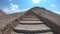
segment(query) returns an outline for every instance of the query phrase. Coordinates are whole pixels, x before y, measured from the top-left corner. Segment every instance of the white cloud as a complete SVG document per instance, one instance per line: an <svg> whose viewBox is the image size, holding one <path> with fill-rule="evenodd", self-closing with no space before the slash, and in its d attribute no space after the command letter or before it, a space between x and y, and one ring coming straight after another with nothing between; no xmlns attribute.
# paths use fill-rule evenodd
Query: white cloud
<svg viewBox="0 0 60 34"><path fill-rule="evenodd" d="M18 11L19 12L20 11L18 7L18 5L14 5L12 2L11 5L10 9L13 11L17 12Z"/></svg>
<svg viewBox="0 0 60 34"><path fill-rule="evenodd" d="M5 13L9 14L12 13L10 9L8 8L4 8L2 9Z"/></svg>
<svg viewBox="0 0 60 34"><path fill-rule="evenodd" d="M52 11L54 12L60 15L60 11Z"/></svg>
<svg viewBox="0 0 60 34"><path fill-rule="evenodd" d="M11 1L13 0L8 0Z"/></svg>
<svg viewBox="0 0 60 34"><path fill-rule="evenodd" d="M9 7L2 9L8 13L14 13L22 11L18 8L18 5L13 5L15 4L11 3L11 6L8 8Z"/></svg>
<svg viewBox="0 0 60 34"><path fill-rule="evenodd" d="M23 11L26 11L30 9L31 8L26 8L28 9L23 9Z"/></svg>
<svg viewBox="0 0 60 34"><path fill-rule="evenodd" d="M41 0L32 0L33 3L38 4L40 1Z"/></svg>
<svg viewBox="0 0 60 34"><path fill-rule="evenodd" d="M55 4L51 4L52 8L53 7L57 6Z"/></svg>

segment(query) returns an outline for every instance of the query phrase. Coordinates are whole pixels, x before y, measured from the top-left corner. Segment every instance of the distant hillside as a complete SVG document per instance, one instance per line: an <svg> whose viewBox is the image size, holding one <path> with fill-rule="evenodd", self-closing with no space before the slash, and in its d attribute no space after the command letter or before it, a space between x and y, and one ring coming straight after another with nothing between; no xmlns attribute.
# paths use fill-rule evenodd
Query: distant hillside
<svg viewBox="0 0 60 34"><path fill-rule="evenodd" d="M4 13L1 9L0 12L0 16L2 16L6 14L7 13Z"/></svg>

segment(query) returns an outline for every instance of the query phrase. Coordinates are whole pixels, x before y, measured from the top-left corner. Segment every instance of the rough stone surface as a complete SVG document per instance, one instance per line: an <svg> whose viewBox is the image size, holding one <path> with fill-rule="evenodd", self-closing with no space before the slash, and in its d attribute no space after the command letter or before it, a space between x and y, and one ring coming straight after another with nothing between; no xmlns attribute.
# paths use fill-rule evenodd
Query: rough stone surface
<svg viewBox="0 0 60 34"><path fill-rule="evenodd" d="M0 34L11 34L11 31L13 27L15 27L16 25L18 26L17 29L19 28L19 29L22 29L22 30L29 30L29 31L32 31L32 30L45 30L45 29L49 29L50 30L52 29L54 31L54 33L56 33L56 34L60 34L60 15L58 15L52 12L50 12L44 9L42 9L41 8L39 9L39 8L35 8L26 12L26 14L23 15L24 17L23 18L27 18L28 16L30 18L34 17L34 18L38 17L40 19L45 22L44 22L46 25L40 25L38 24L38 25L27 25L25 24L25 25L21 24L19 26L16 24L20 22L20 16L21 14L20 13L17 13L17 14L15 13L16 14L4 15L4 16L0 16ZM45 32L45 33L37 33L37 34L54 34L50 32L47 33ZM48 25L49 27L45 26ZM29 22L30 23L30 22L33 23L33 22L31 22L31 21ZM37 29L37 27L39 28ZM24 22L27 23L27 22ZM49 28L49 27L51 27ZM27 28L29 28L27 29ZM50 28L52 28L50 29ZM31 12L32 12L32 13ZM19 17L19 18L18 18ZM33 20L33 19L32 19ZM36 23L36 22L35 23ZM33 34L33 33L32 34Z"/></svg>
<svg viewBox="0 0 60 34"><path fill-rule="evenodd" d="M10 34L11 29L17 25L18 23L19 22L15 19L21 16L23 14L21 13L15 13L17 14L12 14L1 16L0 17L0 33L3 34ZM20 20L20 19L19 18L19 20Z"/></svg>
<svg viewBox="0 0 60 34"><path fill-rule="evenodd" d="M60 34L60 15L58 15L50 11L37 8L34 9L30 11L34 11L32 12L36 14L34 15L37 15L39 18L40 19L44 21L44 23L45 21L47 25L53 29L53 31L54 31L58 34Z"/></svg>
<svg viewBox="0 0 60 34"><path fill-rule="evenodd" d="M21 30L33 31L40 31L38 30L42 31L47 30L52 30L44 24L36 25L22 25L21 24L17 25L14 29Z"/></svg>
<svg viewBox="0 0 60 34"><path fill-rule="evenodd" d="M49 32L41 33L21 33L13 32L10 34L55 34L53 32Z"/></svg>
<svg viewBox="0 0 60 34"><path fill-rule="evenodd" d="M0 12L0 16L2 16L6 15L1 9Z"/></svg>
<svg viewBox="0 0 60 34"><path fill-rule="evenodd" d="M22 18L22 20L28 20L26 21L30 20L34 21L35 19L36 21L41 19L36 18Z"/></svg>
<svg viewBox="0 0 60 34"><path fill-rule="evenodd" d="M12 14L1 16L0 17L0 28L1 28L8 24L16 18L22 14L20 13L18 14Z"/></svg>
<svg viewBox="0 0 60 34"><path fill-rule="evenodd" d="M39 21L20 21L20 23L43 23L45 22Z"/></svg>

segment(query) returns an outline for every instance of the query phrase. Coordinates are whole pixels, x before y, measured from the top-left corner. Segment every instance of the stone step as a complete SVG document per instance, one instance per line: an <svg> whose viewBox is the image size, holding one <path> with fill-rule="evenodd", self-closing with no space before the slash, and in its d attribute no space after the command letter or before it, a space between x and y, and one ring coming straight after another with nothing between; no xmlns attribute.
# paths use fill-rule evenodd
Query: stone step
<svg viewBox="0 0 60 34"><path fill-rule="evenodd" d="M55 34L53 32L49 32L39 33L21 33L13 32L10 34Z"/></svg>
<svg viewBox="0 0 60 34"><path fill-rule="evenodd" d="M26 24L43 24L45 22L39 21L25 21L21 20L20 23L23 24L23 23Z"/></svg>
<svg viewBox="0 0 60 34"><path fill-rule="evenodd" d="M33 14L26 14L26 16L36 16Z"/></svg>
<svg viewBox="0 0 60 34"><path fill-rule="evenodd" d="M30 15L34 15L35 17L35 14L31 13L27 14L26 15L26 16Z"/></svg>
<svg viewBox="0 0 60 34"><path fill-rule="evenodd" d="M21 34L19 33L12 31L11 34Z"/></svg>
<svg viewBox="0 0 60 34"><path fill-rule="evenodd" d="M35 16L25 16L22 18L33 18L37 16Z"/></svg>
<svg viewBox="0 0 60 34"><path fill-rule="evenodd" d="M27 21L25 20L30 21L28 20L35 21L33 20L37 21L41 19L35 18L22 18L22 20L23 20Z"/></svg>
<svg viewBox="0 0 60 34"><path fill-rule="evenodd" d="M29 18L27 17L32 18L37 17L35 16L25 16L22 18Z"/></svg>
<svg viewBox="0 0 60 34"><path fill-rule="evenodd" d="M47 26L45 24L35 25L22 25L20 24L16 26L13 30L17 32L44 32L51 31L51 29Z"/></svg>
<svg viewBox="0 0 60 34"><path fill-rule="evenodd" d="M52 32L46 32L44 33L34 33L37 34L55 34Z"/></svg>
<svg viewBox="0 0 60 34"><path fill-rule="evenodd" d="M27 15L23 17L28 17L32 18L33 17L37 17L34 15Z"/></svg>

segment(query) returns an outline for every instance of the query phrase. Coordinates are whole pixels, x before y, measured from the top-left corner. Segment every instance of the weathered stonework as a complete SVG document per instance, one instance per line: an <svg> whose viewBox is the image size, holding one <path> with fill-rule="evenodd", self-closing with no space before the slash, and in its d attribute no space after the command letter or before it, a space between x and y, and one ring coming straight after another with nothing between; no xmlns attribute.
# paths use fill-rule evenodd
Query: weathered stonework
<svg viewBox="0 0 60 34"><path fill-rule="evenodd" d="M4 25L4 27L0 27L0 34L11 34L11 33L14 27L19 24L20 21L22 20L22 18L26 16L26 13L28 14L29 13L31 14L31 12L37 16L37 18L41 19L41 21L44 21L47 26L49 26L50 28L52 28L52 31L57 34L60 34L60 16L56 14L55 13L50 12L44 9L41 9L41 8L33 8L33 9L29 10L21 15L17 17L15 15L14 17L16 17L16 18L13 19L12 21L9 22L9 21ZM1 19L4 20L4 19ZM5 22L3 23L4 24ZM8 17L8 16L6 18ZM8 20L10 20L8 19ZM10 17L9 17L10 18ZM12 18L11 18L12 19ZM2 22L1 22L2 23ZM3 26L3 25L2 25Z"/></svg>
<svg viewBox="0 0 60 34"><path fill-rule="evenodd" d="M11 22L6 25L0 30L0 34L11 34L13 28L18 24L19 24L19 23L21 19L25 13L22 14L22 15L15 19Z"/></svg>
<svg viewBox="0 0 60 34"><path fill-rule="evenodd" d="M56 34L60 34L60 16L54 13L48 11L47 13L47 10L40 9L36 8L37 9L31 10L36 16L39 16L37 17L43 21L45 21L46 25L47 25L52 28L52 29Z"/></svg>

